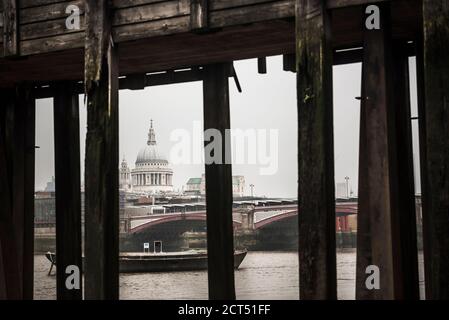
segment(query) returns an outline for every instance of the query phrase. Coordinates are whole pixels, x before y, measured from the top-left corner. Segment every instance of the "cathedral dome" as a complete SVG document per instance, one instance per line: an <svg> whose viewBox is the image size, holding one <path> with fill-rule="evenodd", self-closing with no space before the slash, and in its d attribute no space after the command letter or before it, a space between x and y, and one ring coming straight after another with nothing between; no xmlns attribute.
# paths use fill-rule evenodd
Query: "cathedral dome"
<svg viewBox="0 0 449 320"><path fill-rule="evenodd" d="M147 165L162 164L168 164L166 157L160 153L159 153L156 142L155 134L152 121L148 135L147 145L139 151L135 164L136 166L140 165L144 165L149 164Z"/></svg>
<svg viewBox="0 0 449 320"><path fill-rule="evenodd" d="M137 165L140 164L145 164L164 163L168 163L167 159L162 155L159 153L156 145L148 145L139 151L135 164Z"/></svg>

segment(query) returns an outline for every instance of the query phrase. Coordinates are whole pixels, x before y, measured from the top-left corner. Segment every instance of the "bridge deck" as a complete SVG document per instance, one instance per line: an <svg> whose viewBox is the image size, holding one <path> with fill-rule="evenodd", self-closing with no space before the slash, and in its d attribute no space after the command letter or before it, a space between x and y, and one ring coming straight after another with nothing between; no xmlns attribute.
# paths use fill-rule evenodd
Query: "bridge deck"
<svg viewBox="0 0 449 320"><path fill-rule="evenodd" d="M295 0L210 0L209 27L208 32L199 34L191 32L190 13L190 0L114 0L113 33L114 42L119 44L119 62L121 75L180 68L196 65L289 53L294 52L295 34L294 28ZM54 0L25 0L20 2L18 32L19 59L13 61L0 58L0 87L11 86L16 82L24 81L83 80L85 33L84 13L85 5L83 0L68 1ZM333 46L337 49L360 46L362 42L363 16L360 12L361 8L355 5L374 1L360 0L330 0L327 5L332 11ZM393 2L393 37L398 38L413 39L419 27L420 8L417 1L398 0ZM70 5L79 6L81 23L79 30L69 30L66 26L66 20L69 15L65 9ZM0 17L0 32L3 33L3 22ZM5 53L0 50L0 57ZM1 46L4 40L0 39Z"/></svg>

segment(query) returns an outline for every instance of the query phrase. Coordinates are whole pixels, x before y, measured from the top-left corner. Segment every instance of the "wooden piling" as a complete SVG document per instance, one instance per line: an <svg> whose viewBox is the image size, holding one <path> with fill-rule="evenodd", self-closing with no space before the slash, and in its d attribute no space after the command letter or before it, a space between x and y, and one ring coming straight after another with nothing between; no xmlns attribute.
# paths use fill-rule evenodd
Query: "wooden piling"
<svg viewBox="0 0 449 320"><path fill-rule="evenodd" d="M449 299L449 181L449 141L448 137L449 127L449 34L449 0L423 0L423 26L424 30L422 63L424 69L420 75L420 66L418 66L418 75L425 80L421 92L421 112L422 122L421 131L424 139L421 144L422 153L423 179L423 234L425 255L426 299Z"/></svg>
<svg viewBox="0 0 449 320"><path fill-rule="evenodd" d="M118 299L119 295L118 241L119 225L119 217L118 170L119 166L118 143L118 68L117 47L112 43L111 32L111 9L108 1L87 0L87 25L85 51L85 86L87 101L87 116L88 128L86 142L85 177L85 299Z"/></svg>
<svg viewBox="0 0 449 320"><path fill-rule="evenodd" d="M56 235L57 269L57 300L82 300L82 281L79 288L69 290L66 286L66 278L70 275L66 274L66 267L72 265L79 267L80 275L82 271L81 222L80 168L79 113L79 97L74 91L74 85L69 82L61 82L54 85L55 92L54 101L54 127L55 149L55 171L56 193Z"/></svg>
<svg viewBox="0 0 449 320"><path fill-rule="evenodd" d="M23 257L23 298L31 301L34 297L34 213L35 191L35 127L36 107L34 95L31 85L19 86L18 93L18 98L23 109L24 125L24 151L24 168L23 166L24 176L23 186L24 190L23 217L24 222L23 247L24 252Z"/></svg>
<svg viewBox="0 0 449 320"><path fill-rule="evenodd" d="M232 190L232 170L230 148L229 132L230 126L229 89L228 78L231 72L232 65L228 63L223 63L205 66L204 71L203 89L204 107L204 130L215 129L221 134L221 150L214 150L214 152L221 152L221 163L206 164L205 168L206 182L207 241L208 255L208 270L209 298L213 300L226 300L235 299L233 231L232 210L233 197ZM206 152L205 159L210 159L211 155ZM218 143L215 140L210 143ZM206 140L205 146L209 144Z"/></svg>
<svg viewBox="0 0 449 320"><path fill-rule="evenodd" d="M391 178L395 190L393 195L397 204L397 210L394 214L392 222L393 242L393 257L397 275L395 285L395 299L419 300L419 283L418 260L415 189L412 130L411 117L409 67L408 46L406 42L398 40L393 46L392 68L394 89L393 94L394 123L396 141L395 148L391 152L395 156L397 176Z"/></svg>
<svg viewBox="0 0 449 320"><path fill-rule="evenodd" d="M25 120L26 111L24 101L19 101L19 92L17 87L16 90L14 100L14 114L13 131L14 135L13 139L12 164L12 192L13 227L15 233L18 257L18 263L20 278L22 299L24 295L23 288L24 276L23 272L24 268L24 257L25 253L24 249L25 227L25 218L24 214L25 210L25 144L25 131L26 127Z"/></svg>
<svg viewBox="0 0 449 320"><path fill-rule="evenodd" d="M1 112L3 153L0 160L4 165L2 169L2 200L5 204L0 224L3 265L6 281L7 298L33 300L34 270L34 187L35 107L35 102L30 85L21 85L3 95L5 106Z"/></svg>
<svg viewBox="0 0 449 320"><path fill-rule="evenodd" d="M389 3L378 4L380 8L380 29L368 30L364 31L364 55L363 59L359 165L359 194L356 292L357 299L419 299L416 232L416 220L414 190L413 159L411 131L409 78L407 44L403 43L393 44L391 38L391 16ZM373 274L369 266L379 267L380 288L370 288L366 282L368 277Z"/></svg>
<svg viewBox="0 0 449 320"><path fill-rule="evenodd" d="M0 108L0 200L2 204L0 212L0 241L2 256L2 265L0 268L4 281L3 295L8 299L12 299L16 300L22 298L21 274L19 266L19 255L13 219L13 205L12 198L13 194L12 183L12 165L13 139L14 135L13 131L14 111L14 90L4 90L0 91L2 108Z"/></svg>
<svg viewBox="0 0 449 320"><path fill-rule="evenodd" d="M330 20L324 1L314 0L298 0L296 4L296 38L297 62L298 136L298 156L299 172L298 197L301 214L298 218L299 228L299 275L300 299L336 299L336 257L335 224L334 163L333 135L332 62L332 48L330 44Z"/></svg>
<svg viewBox="0 0 449 320"><path fill-rule="evenodd" d="M362 95L360 128L359 177L359 202L358 217L356 295L356 299L394 299L394 272L392 238L392 211L395 210L392 198L392 187L390 182L392 159L389 146L395 147L395 139L392 126L394 122L393 118L391 94L392 76L390 26L390 7L383 5L380 12L381 25L379 30L365 30L364 37L364 53L362 69ZM380 287L375 290L367 287L365 282L368 276L367 268L372 265L377 266L380 270Z"/></svg>

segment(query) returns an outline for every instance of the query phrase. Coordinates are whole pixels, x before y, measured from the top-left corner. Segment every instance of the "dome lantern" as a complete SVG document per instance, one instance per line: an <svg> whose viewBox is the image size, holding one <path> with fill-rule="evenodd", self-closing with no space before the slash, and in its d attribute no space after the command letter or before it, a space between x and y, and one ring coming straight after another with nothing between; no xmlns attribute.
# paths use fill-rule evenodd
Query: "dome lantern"
<svg viewBox="0 0 449 320"><path fill-rule="evenodd" d="M155 134L153 127L153 121L151 118L150 123L150 127L148 135L148 140L147 144L150 145L156 145L156 141Z"/></svg>

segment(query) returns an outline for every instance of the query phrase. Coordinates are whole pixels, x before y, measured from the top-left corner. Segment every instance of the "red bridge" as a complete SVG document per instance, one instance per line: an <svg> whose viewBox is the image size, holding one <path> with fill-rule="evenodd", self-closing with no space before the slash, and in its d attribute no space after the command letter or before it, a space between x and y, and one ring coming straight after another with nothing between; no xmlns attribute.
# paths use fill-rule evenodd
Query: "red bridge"
<svg viewBox="0 0 449 320"><path fill-rule="evenodd" d="M234 209L233 216L234 229L239 229L256 230L278 222L298 216L298 206L294 205L283 205L277 206L257 207L252 209ZM177 213L156 214L144 216L138 216L122 220L122 231L128 233L139 233L152 228L173 223L185 222L186 228L192 222L206 222L206 211L197 211ZM357 203L353 202L349 203L336 203L336 215L337 219L351 215L357 215ZM338 219L336 224L339 225Z"/></svg>

